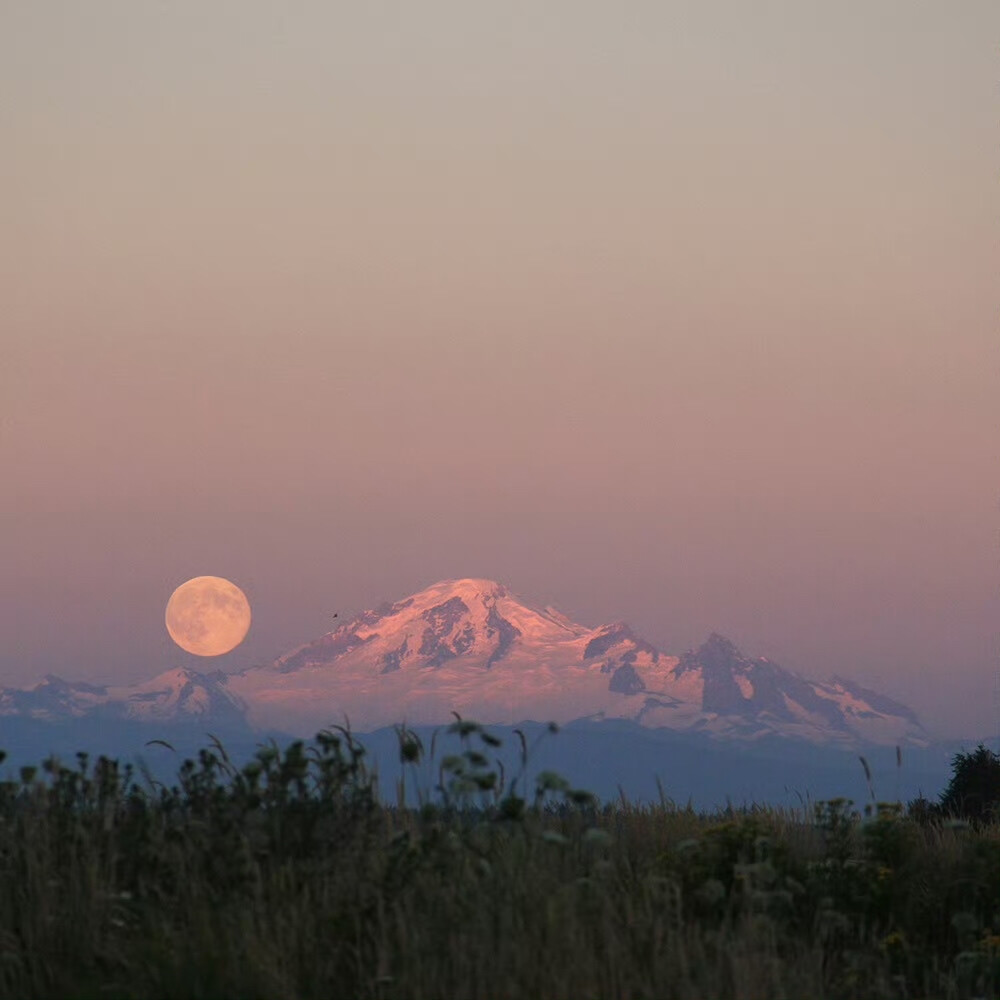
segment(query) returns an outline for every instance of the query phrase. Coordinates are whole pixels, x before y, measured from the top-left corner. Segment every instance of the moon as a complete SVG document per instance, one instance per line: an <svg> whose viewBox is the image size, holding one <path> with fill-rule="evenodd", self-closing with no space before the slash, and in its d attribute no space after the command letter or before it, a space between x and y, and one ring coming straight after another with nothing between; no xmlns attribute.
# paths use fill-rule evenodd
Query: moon
<svg viewBox="0 0 1000 1000"><path fill-rule="evenodd" d="M174 590L166 606L165 619L166 629L175 643L186 651L199 656L216 656L229 652L242 642L250 628L251 614L249 603L243 591L229 580L214 576L199 576L183 583Z"/></svg>

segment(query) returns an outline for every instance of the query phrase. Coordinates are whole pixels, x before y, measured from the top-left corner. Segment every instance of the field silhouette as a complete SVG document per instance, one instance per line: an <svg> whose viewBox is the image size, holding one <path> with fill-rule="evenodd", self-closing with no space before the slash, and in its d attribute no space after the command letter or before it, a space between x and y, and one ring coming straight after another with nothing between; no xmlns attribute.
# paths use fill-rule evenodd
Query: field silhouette
<svg viewBox="0 0 1000 1000"><path fill-rule="evenodd" d="M971 822L942 807L912 811L899 802L870 803L859 810L842 798L794 810L750 806L706 813L663 799L655 805L603 804L553 771L531 769L533 743L519 739L515 772L499 763L500 738L473 722L458 719L430 745L413 731L398 726L397 805L385 804L358 740L346 729L323 731L310 744L264 745L240 768L217 740L180 765L172 785L103 756L93 763L82 753L71 767L52 758L0 784L0 997L437 997L995 997L1000 986L1000 825L988 813ZM431 761L436 780L422 782L420 766Z"/></svg>

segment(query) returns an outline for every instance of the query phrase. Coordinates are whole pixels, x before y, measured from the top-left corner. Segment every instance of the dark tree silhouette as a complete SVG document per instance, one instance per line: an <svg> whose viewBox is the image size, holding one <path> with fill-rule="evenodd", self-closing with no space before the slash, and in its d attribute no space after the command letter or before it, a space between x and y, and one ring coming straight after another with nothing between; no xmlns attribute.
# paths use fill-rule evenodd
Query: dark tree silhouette
<svg viewBox="0 0 1000 1000"><path fill-rule="evenodd" d="M972 753L958 752L952 759L953 774L948 786L941 796L939 809L940 813L973 821L988 821L1000 816L1000 757L981 743Z"/></svg>

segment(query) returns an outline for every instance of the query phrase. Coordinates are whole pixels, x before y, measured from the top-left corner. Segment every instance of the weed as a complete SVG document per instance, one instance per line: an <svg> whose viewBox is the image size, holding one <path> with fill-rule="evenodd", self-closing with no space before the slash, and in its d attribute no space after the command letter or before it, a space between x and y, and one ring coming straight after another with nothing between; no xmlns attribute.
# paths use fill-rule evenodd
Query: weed
<svg viewBox="0 0 1000 1000"><path fill-rule="evenodd" d="M551 770L527 778L533 748L520 733L520 770L508 782L496 751L502 742L483 727L460 717L441 734L459 745L437 760L437 732L426 746L412 730L398 726L400 775L395 806L382 805L364 748L346 725L322 731L309 743L265 744L241 767L214 737L195 758L180 762L175 783L137 782L130 766L80 753L71 767L51 758L0 784L0 997L257 997L264 998L457 996L470 997L872 997L998 996L1000 990L1000 827L983 814L957 827L939 815L916 817L896 803L870 801L864 816L846 798L815 803L811 812L750 807L706 815L676 805L662 788L658 805L602 804ZM417 768L434 767L437 787L422 787Z"/></svg>

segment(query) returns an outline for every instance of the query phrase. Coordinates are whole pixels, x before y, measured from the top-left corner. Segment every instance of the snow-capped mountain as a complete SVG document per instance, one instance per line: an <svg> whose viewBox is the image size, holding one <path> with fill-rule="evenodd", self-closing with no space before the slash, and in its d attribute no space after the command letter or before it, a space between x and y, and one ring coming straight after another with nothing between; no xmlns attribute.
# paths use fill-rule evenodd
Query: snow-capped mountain
<svg viewBox="0 0 1000 1000"><path fill-rule="evenodd" d="M905 706L838 676L827 682L808 681L765 658L750 659L725 637L714 632L698 650L685 653L678 661L672 675L693 684L706 720L717 720L749 735L766 730L813 739L815 733L827 740L858 738L872 743L927 743L928 737L915 713Z"/></svg>
<svg viewBox="0 0 1000 1000"><path fill-rule="evenodd" d="M924 744L928 736L912 710L841 678L822 683L804 679L767 660L747 658L723 636L713 635L698 649L677 657L662 653L621 623L592 628L572 622L553 608L534 609L494 581L479 579L443 581L403 600L361 614L335 630L286 654L270 665L227 676L222 689L247 707L250 724L306 734L346 718L359 733L396 723L435 724L451 721L453 711L487 724L508 724L524 720L632 719L647 727L693 730L746 740L774 734L845 746L857 742Z"/></svg>
<svg viewBox="0 0 1000 1000"><path fill-rule="evenodd" d="M454 712L486 724L509 725L526 721L631 720L648 729L691 731L746 741L777 734L821 744L851 746L860 742L923 745L929 738L912 710L840 677L823 683L807 680L766 659L745 657L730 641L717 634L680 657L665 655L619 622L594 628L575 623L551 607L535 608L514 596L506 587L484 578L443 581L407 598L364 613L269 664L229 675L177 668L135 685L99 686L47 677L32 689L0 689L0 717L48 721L82 719L276 730L306 736L346 718L356 732L369 732L398 723L435 725L452 721Z"/></svg>
<svg viewBox="0 0 1000 1000"><path fill-rule="evenodd" d="M225 675L221 672L203 674L189 669L177 668L162 673L143 683L126 686L99 686L78 682L68 682L51 674L32 689L0 688L0 716L17 716L47 721L89 717L137 721L181 723L243 724L245 708L225 685Z"/></svg>

